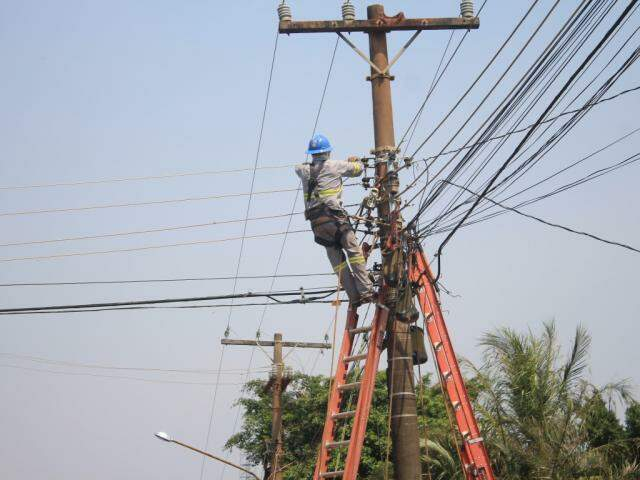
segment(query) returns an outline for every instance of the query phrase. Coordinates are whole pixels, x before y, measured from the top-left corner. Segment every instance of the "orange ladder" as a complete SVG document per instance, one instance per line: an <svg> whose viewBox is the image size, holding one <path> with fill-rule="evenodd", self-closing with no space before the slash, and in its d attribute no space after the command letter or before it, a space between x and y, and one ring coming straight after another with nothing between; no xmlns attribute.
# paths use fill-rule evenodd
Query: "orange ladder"
<svg viewBox="0 0 640 480"><path fill-rule="evenodd" d="M456 423L459 435L462 439L461 456L466 480L495 480L484 441L481 435L453 347L448 332L441 309L439 298L434 286L433 276L423 250L418 246L412 253L409 271L409 278L418 288L418 299L425 319L427 333L434 350L436 363L440 377L454 413Z"/></svg>
<svg viewBox="0 0 640 480"><path fill-rule="evenodd" d="M349 309L334 380L332 384L328 403L326 419L318 458L313 479L339 478L353 480L357 476L374 389L380 356L382 350L383 334L385 330L388 316L388 307L378 304L371 325L358 327L358 316L355 310ZM331 454L343 448L348 448L343 469L328 471ZM356 409L352 411L340 411L344 393L358 389L358 399ZM363 372L359 381L347 384L347 379L350 363L365 360ZM335 437L338 422L350 419L354 418L349 439L337 441ZM355 336L368 333L368 352L354 355Z"/></svg>

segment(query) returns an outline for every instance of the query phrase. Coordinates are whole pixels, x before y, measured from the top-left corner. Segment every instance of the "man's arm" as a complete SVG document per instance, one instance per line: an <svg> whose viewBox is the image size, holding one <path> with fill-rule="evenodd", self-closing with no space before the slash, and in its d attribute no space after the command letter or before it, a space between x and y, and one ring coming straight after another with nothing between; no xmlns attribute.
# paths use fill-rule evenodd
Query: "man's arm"
<svg viewBox="0 0 640 480"><path fill-rule="evenodd" d="M297 175L301 180L305 180L305 164L299 164L295 166L295 172Z"/></svg>
<svg viewBox="0 0 640 480"><path fill-rule="evenodd" d="M357 177L361 175L364 171L364 166L358 157L349 157L347 161L340 161L340 172L342 176L347 177Z"/></svg>

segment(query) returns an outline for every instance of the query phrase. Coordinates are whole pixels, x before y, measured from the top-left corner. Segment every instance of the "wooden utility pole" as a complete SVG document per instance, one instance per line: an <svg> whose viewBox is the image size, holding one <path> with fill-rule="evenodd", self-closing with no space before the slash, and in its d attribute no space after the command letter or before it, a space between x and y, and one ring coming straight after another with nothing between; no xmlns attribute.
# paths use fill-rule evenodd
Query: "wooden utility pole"
<svg viewBox="0 0 640 480"><path fill-rule="evenodd" d="M299 348L329 349L333 347L327 343L293 342L282 342L282 333L274 333L274 341L243 340L221 339L222 345L273 347L273 354L272 363L273 367L271 375L265 388L271 390L272 398L271 461L270 472L267 478L270 480L282 480L282 467L281 462L283 451L282 424L282 394L288 383L289 379L285 372L283 354L283 347Z"/></svg>
<svg viewBox="0 0 640 480"><path fill-rule="evenodd" d="M382 254L383 272L393 271L397 267L394 252L399 247L389 240L401 219L391 215L392 209L402 201L398 195L397 178L392 171L398 150L395 143L391 94L391 81L390 68L422 30L479 29L479 19L473 15L472 2L464 0L464 16L459 18L430 18L408 19L401 13L392 17L387 16L382 5L370 5L367 9L367 20L355 20L352 9L346 14L343 5L343 21L293 21L288 10L286 15L280 15L279 31L286 34L297 33L335 32L355 51L368 62L371 68L371 75L366 79L371 82L374 126L376 186L379 190L378 216L381 222L380 241ZM391 434L393 449L394 477L398 480L421 480L420 452L416 400L413 378L412 348L408 324L400 321L392 314L388 327L388 364L389 394L391 398ZM399 30L408 30L416 32L389 64L387 49L387 33ZM363 32L369 35L370 59L344 36L342 32ZM396 289L397 285L389 285L389 278L383 278L388 291ZM386 298L387 305L393 309L393 299Z"/></svg>

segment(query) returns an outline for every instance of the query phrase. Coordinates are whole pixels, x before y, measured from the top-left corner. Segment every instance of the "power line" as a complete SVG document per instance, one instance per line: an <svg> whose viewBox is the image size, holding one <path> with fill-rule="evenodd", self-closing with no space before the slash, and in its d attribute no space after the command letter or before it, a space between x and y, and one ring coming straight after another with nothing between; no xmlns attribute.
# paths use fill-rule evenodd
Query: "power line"
<svg viewBox="0 0 640 480"><path fill-rule="evenodd" d="M227 242L232 241L242 240L242 238L249 239L272 237L293 233L300 233L309 232L309 229L298 230L286 232L276 232L246 236L231 237L218 239L183 242L179 242L167 244L152 245L139 247L94 251L47 255L4 258L0 258L0 263L20 261L44 260L53 259L107 254L118 253L126 253L138 251L146 251L167 248L186 246L203 245Z"/></svg>
<svg viewBox="0 0 640 480"><path fill-rule="evenodd" d="M0 287L17 287L60 286L83 285L127 284L164 283L187 282L232 280L236 278L235 276L223 276L219 277L190 277L174 278L152 279L114 280L82 281L77 281L39 282L7 283L0 284ZM279 278L295 278L325 276L335 276L335 273L306 273L302 274L283 274L275 275ZM255 279L269 279L274 277L274 275L250 275L248 276L238 276L238 280Z"/></svg>
<svg viewBox="0 0 640 480"><path fill-rule="evenodd" d="M529 94L542 77L546 75L553 64L559 61L561 53L571 44L575 42L579 34L588 24L592 20L598 16L598 11L605 3L601 1L592 6L584 5L588 2L584 1L576 8L569 18L547 46L498 106L469 139L467 143L473 138L479 135L480 140L490 137L514 113L515 109ZM448 186L443 182L438 182L430 195L429 199L422 202L414 219L418 218L443 192ZM448 175L448 180L453 180L459 173L472 159L479 149L475 148L470 150ZM591 35L608 11L607 9L596 24L587 35ZM454 160L452 159L435 175L437 176ZM579 46L585 45L586 37L579 42ZM536 122L532 128L537 128L540 123ZM555 79L559 75L559 71L551 78ZM527 139L533 131L529 130L527 134ZM534 104L529 107L527 114L533 108ZM550 85L546 85L544 92L548 89ZM566 62L561 68L566 67ZM565 95L561 93L561 98ZM426 186L422 189L423 193ZM569 59L573 58L574 54Z"/></svg>
<svg viewBox="0 0 640 480"><path fill-rule="evenodd" d="M23 246L65 242L117 237L138 235L202 228L221 225L240 223L247 221L258 221L290 217L303 214L303 211L297 212L293 211L290 213L279 214L239 219L233 219L207 222L203 223L161 227L148 229L119 232L91 235L80 235L69 237L63 237L51 239L30 240L0 244L0 247L8 247ZM345 208L361 205L359 204L352 204L344 205Z"/></svg>
<svg viewBox="0 0 640 480"><path fill-rule="evenodd" d="M139 181L160 180L185 177L200 176L209 176L249 172L253 171L253 168L240 168L238 169L212 170L193 172L180 172L169 174L145 176L129 177L99 179L89 180L80 180L69 182L48 183L0 186L0 190L19 190L58 187L78 186ZM296 164L285 164L259 167L255 170L267 170L291 168Z"/></svg>
<svg viewBox="0 0 640 480"><path fill-rule="evenodd" d="M576 187L588 182L595 180L600 177L613 172L621 168L632 165L640 160L640 153L631 156L621 161L607 167L594 171L583 177L567 184L561 186L551 191L533 198L523 201L514 206L517 208L530 205L549 198L558 194ZM496 216L506 212L502 211L488 214L478 219L465 223L465 225L470 225L488 220ZM439 233L448 231L452 228L449 226L432 233ZM476 212L472 217L483 212Z"/></svg>
<svg viewBox="0 0 640 480"><path fill-rule="evenodd" d="M418 110L405 130L398 145L399 148L404 141L409 131L413 126L413 130L405 148L406 152L415 132L421 116L433 92L438 85L470 32L468 29L463 35L444 67L441 73L439 72L450 43L456 30L452 30L444 51L431 83L424 100ZM485 0L480 7L476 15L478 17L483 10L488 0Z"/></svg>
<svg viewBox="0 0 640 480"><path fill-rule="evenodd" d="M11 242L0 244L0 247L8 247L34 245L96 239L108 238L156 233L201 228L222 225L240 223L247 221L257 221L287 217L299 215L305 212L295 212L291 213L271 215L241 219L235 219L215 221L193 224L163 227L148 229L109 233L93 235L84 235L51 239L35 240L16 242Z"/></svg>
<svg viewBox="0 0 640 480"><path fill-rule="evenodd" d="M235 295L238 281L237 277L239 273L243 256L248 220L252 203L256 173L261 151L265 122L268 109L269 101L279 39L279 33L277 30L273 50L268 78L263 110L260 125L250 187L250 194L248 199L245 216L235 275L236 277L233 282L233 292ZM216 385L213 393L210 414L204 447L203 449L207 450L209 442L218 392L218 385ZM232 299L227 318L227 331L230 327L233 310L234 299ZM205 457L203 456L201 461L200 480L203 479L205 467ZM224 346L221 352L219 364L221 370L225 351ZM215 382L219 382L220 375Z"/></svg>
<svg viewBox="0 0 640 480"><path fill-rule="evenodd" d="M205 386L213 386L215 383L207 382L199 382L175 380L149 379L145 378L116 375L97 374L84 372L65 372L38 368L21 366L9 364L0 364L0 367L5 368L10 368L28 371L32 371L51 374L75 376L82 376L119 379L137 381L149 383L166 384L200 385ZM239 386L243 383L235 383L225 382L220 385L231 386Z"/></svg>
<svg viewBox="0 0 640 480"><path fill-rule="evenodd" d="M335 292L335 288L317 287L310 289L291 290L267 293L263 293L247 292L239 294L235 293L224 295L174 298L168 298L141 300L97 303L62 305L55 305L31 307L24 307L0 309L0 314L6 314L24 312L31 312L55 310L65 310L84 309L112 307L137 306L182 303L189 303L216 300L223 300L249 298L268 298L277 302L277 297L286 297L308 295L329 295Z"/></svg>
<svg viewBox="0 0 640 480"><path fill-rule="evenodd" d="M551 227L560 229L571 233L590 238L603 243L623 248L632 251L636 253L640 253L640 250L627 244L606 239L587 232L576 230L567 226L551 222L530 214L525 213L513 207L505 205L490 198L486 197L485 199L495 205L505 210L509 211ZM475 196L479 196L479 194L463 186L448 182L448 183L469 193Z"/></svg>
<svg viewBox="0 0 640 480"><path fill-rule="evenodd" d="M117 203L111 204L51 209L30 210L10 212L0 212L0 217L56 213L62 213L92 210L131 207L171 204L198 201L202 201L217 200L226 198L247 197L254 195L264 195L297 191L296 187L295 188L279 189L255 192L249 192L225 194L190 197L161 200L140 202Z"/></svg>
<svg viewBox="0 0 640 480"><path fill-rule="evenodd" d="M517 129L511 130L503 134L498 135L482 140L454 149L430 156L420 160L425 163L443 156L457 153L477 147L496 140L504 139L516 134L525 132L535 127L537 124L531 124ZM620 97L640 90L640 86L636 86L622 91L609 97L605 97L601 99L588 102L581 107L573 110L569 110L550 117L541 122L540 125L551 123L560 118L582 112L591 108L618 98Z"/></svg>
<svg viewBox="0 0 640 480"><path fill-rule="evenodd" d="M300 187L296 188L277 189L262 191L225 194L190 197L140 202L133 202L98 205L52 209L46 209L6 212L0 212L0 217L17 216L38 214L63 213L93 210L104 209L133 207L159 205L199 201L208 201L228 198L245 197L250 197L258 195L266 195L299 191ZM344 187L359 186L359 183L348 183L343 185Z"/></svg>
<svg viewBox="0 0 640 480"><path fill-rule="evenodd" d="M560 169L538 181L500 200L503 202L507 201L549 181L561 174L583 163L593 157L619 143L633 135L640 132L640 128L637 128L614 140L606 145ZM433 226L438 226L438 223L455 211L461 208L472 201L468 200L457 205L444 214L437 217L431 220L425 230L429 230ZM477 216L492 208L490 205L472 214L472 217ZM628 162L635 155L620 162L620 164ZM463 214L459 213L450 220L454 220Z"/></svg>
<svg viewBox="0 0 640 480"><path fill-rule="evenodd" d="M576 22L583 16L589 17L594 15L593 10L589 13L584 14L588 9L585 5L587 1L583 0L581 4L575 9L544 50L511 89L501 102L468 139L464 146L468 145L475 136L482 132L480 139L486 138L495 133L500 124L504 122L509 115L506 111L513 110L513 105L519 103L523 97L539 79L542 71L550 69L549 65L553 63L562 42L570 42L580 27L575 27ZM556 7L558 3L555 3L521 49L519 54L514 59L491 89L493 91L512 67L523 51L529 44ZM416 220L423 211L439 196L446 185L441 182L428 199L421 203L418 213L411 222ZM450 180L459 169L469 162L474 152L470 151L453 169L449 176ZM436 173L434 178L439 176L455 159L457 155L451 159ZM428 167L403 191L408 190L428 171ZM445 150L452 141L462 130L468 122L468 120L454 135L441 152ZM411 202L419 195L423 195L426 186L407 203ZM568 41L563 39L568 36ZM486 101L486 95L482 102ZM473 111L479 111L479 107Z"/></svg>
<svg viewBox="0 0 640 480"><path fill-rule="evenodd" d="M419 146L413 156L427 143L460 105L471 91L474 88L500 55L515 35L536 6L540 0L534 0L528 9L502 44L490 60L476 77L475 79L463 94L445 116L431 132L423 142ZM521 51L514 61L518 59L520 54L528 47L528 42ZM557 2L549 12L548 16L554 11ZM493 92L493 88L487 95L488 97ZM510 66L505 72L505 74L510 70ZM534 32L535 36L540 28Z"/></svg>
<svg viewBox="0 0 640 480"><path fill-rule="evenodd" d="M340 39L337 36L332 52L328 70L325 79L320 100L316 114L312 131L312 137L316 132L326 95L333 68ZM289 234L285 234L283 238L280 250L277 258L273 276L270 284L269 291L273 290L282 259L285 251L286 244ZM261 330L269 304L265 304L262 311L258 324L257 331ZM241 409L238 407L233 427L232 434L235 434L240 416ZM300 189L296 192L290 212L294 212L298 201ZM253 363L255 352L255 346L251 351L248 364L249 369ZM285 232L289 232L293 217L290 215ZM223 467L220 478L222 480L225 471ZM248 379L248 372L245 381Z"/></svg>
<svg viewBox="0 0 640 480"><path fill-rule="evenodd" d="M122 307L110 307L87 309L59 310L33 311L9 313L0 315L32 315L55 314L68 314L111 311L129 311L152 310L184 310L215 309L233 307L233 308L263 306L267 305L274 306L309 305L316 304L332 304L334 300L318 300L311 297L304 299L296 299L287 301L271 302L251 302L228 304L181 305L174 306L172 305L153 305ZM343 298L339 300L348 302L348 299ZM330 295L326 295L319 298L325 298ZM334 288L332 294L336 293Z"/></svg>
<svg viewBox="0 0 640 480"><path fill-rule="evenodd" d="M208 375L218 373L218 370L204 369L151 368L147 367L132 367L87 363L58 360L42 357L30 355L24 355L6 352L0 352L0 356L33 362L58 366L62 366L87 369L102 370L129 371L152 372L152 373L187 374ZM246 373L246 369L228 369L220 371L224 374L228 374L237 375ZM263 366L257 367L252 371L270 371L271 366Z"/></svg>
<svg viewBox="0 0 640 480"><path fill-rule="evenodd" d="M525 43L484 97L472 112L445 145L440 152L439 156L444 152L464 129L504 79L508 73L514 66L555 10L559 4L559 0L556 0L539 23L532 34L528 38ZM480 131L499 110L531 71L533 67L532 66L526 74L521 79L511 90L507 96L489 116L477 130ZM422 200L427 185L422 190L415 194L409 201L405 203L405 207L410 204L419 196L421 197L419 211L409 223L412 224L416 222L424 208L422 204L431 202ZM428 166L400 193L403 194L415 186L417 182L428 170ZM440 176L444 171L455 159L457 155L445 163L435 175L432 179ZM416 149L412 157L427 143L423 141L420 146ZM474 133L465 143L465 146L469 144L475 135ZM539 58L545 55L544 51ZM459 165L464 164L459 161ZM560 34L558 32L556 39ZM545 53L549 48L547 46ZM577 8L573 15L577 12Z"/></svg>
<svg viewBox="0 0 640 480"><path fill-rule="evenodd" d="M460 227L490 190L493 185L528 140L535 130L535 128L528 132L515 148L513 152L491 178L482 192L462 218L439 246L437 255L438 261L438 272L434 280L437 281L441 273L441 255L443 249ZM536 122L538 125L548 114L573 83L575 79L607 40L622 21L626 17L638 0L632 0L629 4L582 63L573 73L561 89L544 110Z"/></svg>

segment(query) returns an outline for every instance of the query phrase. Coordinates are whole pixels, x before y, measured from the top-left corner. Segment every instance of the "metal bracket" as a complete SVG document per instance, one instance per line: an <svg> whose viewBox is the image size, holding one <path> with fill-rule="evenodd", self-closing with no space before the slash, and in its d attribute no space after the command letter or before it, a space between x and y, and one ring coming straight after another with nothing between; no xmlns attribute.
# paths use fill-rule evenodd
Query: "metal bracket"
<svg viewBox="0 0 640 480"><path fill-rule="evenodd" d="M394 81L396 77L389 74L385 72L381 73L377 73L366 77L367 82L368 81L372 81L380 78L384 79L385 78L391 80L389 81Z"/></svg>
<svg viewBox="0 0 640 480"><path fill-rule="evenodd" d="M385 73L376 65L370 60L368 56L359 49L348 39L340 32L337 32L337 35L348 45L362 58L377 72L382 75Z"/></svg>
<svg viewBox="0 0 640 480"><path fill-rule="evenodd" d="M390 69L400 58L419 35L422 31L418 29L400 49L396 55L391 60L384 70L382 70L370 60L370 58L350 41L342 32L336 32L339 37L349 46L375 70L376 74L367 77L367 81L372 81L378 78L385 78L392 81L396 78L389 74Z"/></svg>

